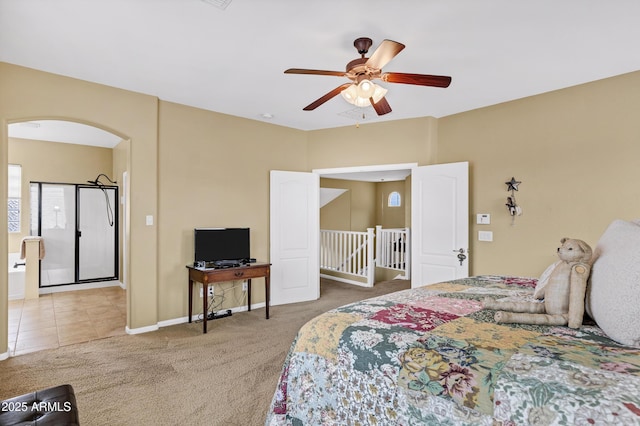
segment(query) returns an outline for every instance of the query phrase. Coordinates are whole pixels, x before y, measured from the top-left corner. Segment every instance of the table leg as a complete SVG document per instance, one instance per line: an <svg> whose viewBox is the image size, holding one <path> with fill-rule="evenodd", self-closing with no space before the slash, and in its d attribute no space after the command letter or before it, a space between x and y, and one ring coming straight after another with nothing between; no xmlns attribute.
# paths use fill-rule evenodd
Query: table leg
<svg viewBox="0 0 640 426"><path fill-rule="evenodd" d="M192 321L192 314L193 294L193 280L189 279L189 294L188 301L189 299L188 306L188 322L191 323Z"/></svg>
<svg viewBox="0 0 640 426"><path fill-rule="evenodd" d="M269 319L269 314L270 294L270 276L268 272L265 277L265 290L266 310L266 319Z"/></svg>
<svg viewBox="0 0 640 426"><path fill-rule="evenodd" d="M251 311L251 279L247 279L247 295L248 307L248 311Z"/></svg>
<svg viewBox="0 0 640 426"><path fill-rule="evenodd" d="M203 333L207 334L207 320L208 314L207 309L208 293L209 284L207 283L203 283Z"/></svg>

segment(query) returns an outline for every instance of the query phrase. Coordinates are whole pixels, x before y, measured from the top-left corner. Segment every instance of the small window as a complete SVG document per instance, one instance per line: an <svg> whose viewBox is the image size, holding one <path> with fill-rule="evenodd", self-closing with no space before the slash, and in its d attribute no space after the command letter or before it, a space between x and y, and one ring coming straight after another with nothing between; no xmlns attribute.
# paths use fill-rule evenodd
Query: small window
<svg viewBox="0 0 640 426"><path fill-rule="evenodd" d="M13 233L20 232L20 221L21 199L21 166L10 164L8 166L8 232Z"/></svg>
<svg viewBox="0 0 640 426"><path fill-rule="evenodd" d="M401 196L399 192L395 191L394 191L389 194L388 201L388 207L400 207L401 205Z"/></svg>

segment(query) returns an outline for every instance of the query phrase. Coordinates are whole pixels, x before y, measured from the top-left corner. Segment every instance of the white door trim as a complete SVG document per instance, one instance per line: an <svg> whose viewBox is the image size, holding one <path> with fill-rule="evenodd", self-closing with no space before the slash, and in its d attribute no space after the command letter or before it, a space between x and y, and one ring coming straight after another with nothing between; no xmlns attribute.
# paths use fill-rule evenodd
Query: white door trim
<svg viewBox="0 0 640 426"><path fill-rule="evenodd" d="M353 174L357 173L364 174L379 172L389 172L405 170L409 170L409 171L418 166L418 163L398 163L396 164L388 164L365 166L358 166L334 168L312 169L312 173L316 173L322 177L326 175L347 174ZM367 179L356 179L365 181Z"/></svg>

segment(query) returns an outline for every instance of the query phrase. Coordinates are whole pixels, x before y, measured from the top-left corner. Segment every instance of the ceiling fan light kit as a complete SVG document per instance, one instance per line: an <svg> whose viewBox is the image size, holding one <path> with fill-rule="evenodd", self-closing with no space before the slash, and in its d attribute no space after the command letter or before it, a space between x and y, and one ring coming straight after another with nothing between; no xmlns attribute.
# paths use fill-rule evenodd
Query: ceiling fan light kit
<svg viewBox="0 0 640 426"><path fill-rule="evenodd" d="M360 97L368 99L368 98L372 97L373 94L375 90L374 84L370 81L366 79L362 79L357 86L357 92Z"/></svg>
<svg viewBox="0 0 640 426"><path fill-rule="evenodd" d="M365 107L372 106L378 115L383 115L393 111L385 97L387 89L376 84L371 80L378 79L390 83L396 83L447 88L451 82L451 77L447 76L401 73L389 72L383 73L382 68L404 49L405 45L394 41L385 39L378 47L369 58L365 57L373 41L365 36L354 40L354 46L362 57L351 61L346 65L346 72L291 68L286 70L285 73L294 74L304 74L347 77L351 82L339 86L302 109L306 111L313 110L339 94L348 102L359 107Z"/></svg>
<svg viewBox="0 0 640 426"><path fill-rule="evenodd" d="M387 89L373 83L368 82L371 87L366 92L360 91L360 85L356 86L354 83L341 92L342 97L348 102L359 107L366 107L371 106L371 98L374 104L378 103L387 93Z"/></svg>

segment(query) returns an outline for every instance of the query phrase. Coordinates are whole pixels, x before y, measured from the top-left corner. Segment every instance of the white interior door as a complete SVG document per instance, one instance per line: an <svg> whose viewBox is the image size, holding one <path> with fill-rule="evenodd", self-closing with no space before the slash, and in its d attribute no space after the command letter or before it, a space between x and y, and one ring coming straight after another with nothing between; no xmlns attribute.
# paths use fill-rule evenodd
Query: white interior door
<svg viewBox="0 0 640 426"><path fill-rule="evenodd" d="M453 163L412 168L412 247L412 288L454 279L467 277L469 272L468 233L468 162Z"/></svg>
<svg viewBox="0 0 640 426"><path fill-rule="evenodd" d="M279 171L271 171L270 178L270 247L271 277L271 304L276 305L319 299L319 175L314 173Z"/></svg>

